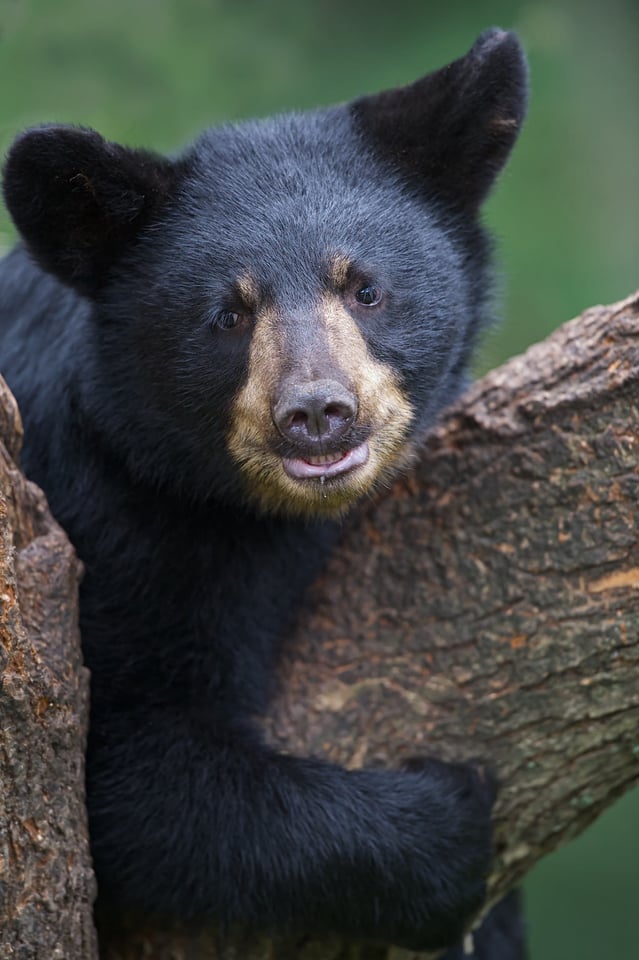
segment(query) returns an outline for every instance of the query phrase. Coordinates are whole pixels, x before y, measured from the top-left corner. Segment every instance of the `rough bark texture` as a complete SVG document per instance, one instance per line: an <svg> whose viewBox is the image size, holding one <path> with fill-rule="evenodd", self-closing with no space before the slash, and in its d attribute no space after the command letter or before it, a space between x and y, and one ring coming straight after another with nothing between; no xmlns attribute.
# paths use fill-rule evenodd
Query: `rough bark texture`
<svg viewBox="0 0 639 960"><path fill-rule="evenodd" d="M0 384L0 499L0 960L92 960L98 956L92 914L95 886L89 857L84 800L84 748L88 714L88 676L81 663L77 610L79 564L63 531L54 523L41 490L26 481L15 465L22 433L17 405L2 380Z"/></svg>
<svg viewBox="0 0 639 960"><path fill-rule="evenodd" d="M540 345L479 381L431 437L412 475L352 517L340 549L306 605L282 673L281 694L264 724L272 741L285 750L318 753L347 765L397 764L403 757L423 753L482 760L494 767L503 784L496 807L497 851L490 892L494 898L519 879L542 854L574 836L617 796L639 780L639 544L635 533L639 516L639 296L609 308L594 308ZM221 944L213 937L130 930L124 935L104 934L101 955L106 960L374 960L409 954L326 942L242 940ZM60 656L58 640L49 670L64 676L67 740L70 714L80 708L67 686L78 672L77 651ZM14 756L27 757L10 693L1 726ZM38 672L21 689L20 726L37 725ZM60 810L60 845L80 856L70 837L80 824L76 807ZM47 740L37 728L35 756L43 757L60 734L50 726ZM24 794L24 768L11 769L17 800ZM14 903L27 886L13 867L11 890ZM62 923L63 894L74 890L68 875L55 902ZM26 827L15 842L20 852L35 843ZM85 960L91 952L68 948L65 960ZM74 888L83 905L89 888L78 882ZM22 958L59 956L34 949Z"/></svg>

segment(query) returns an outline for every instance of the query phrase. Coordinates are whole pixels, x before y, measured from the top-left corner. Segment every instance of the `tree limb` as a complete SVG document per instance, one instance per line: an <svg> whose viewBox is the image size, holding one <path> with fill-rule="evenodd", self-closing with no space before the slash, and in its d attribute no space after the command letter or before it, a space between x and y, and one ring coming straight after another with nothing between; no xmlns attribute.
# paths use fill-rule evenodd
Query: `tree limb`
<svg viewBox="0 0 639 960"><path fill-rule="evenodd" d="M274 740L284 748L320 753L346 765L395 764L412 754L431 753L451 759L476 758L495 769L502 785L495 811L498 851L490 890L496 898L521 879L541 855L576 835L615 798L639 780L639 527L639 297L608 308L595 308L478 382L430 437L414 473L356 516L335 559L315 590L311 610L299 624L280 699L268 723Z"/></svg>

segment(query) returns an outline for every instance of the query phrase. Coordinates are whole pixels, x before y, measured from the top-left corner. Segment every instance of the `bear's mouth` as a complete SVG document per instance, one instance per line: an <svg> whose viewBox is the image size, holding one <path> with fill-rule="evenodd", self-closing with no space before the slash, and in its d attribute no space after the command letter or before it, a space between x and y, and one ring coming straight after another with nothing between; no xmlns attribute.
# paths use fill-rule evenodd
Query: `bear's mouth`
<svg viewBox="0 0 639 960"><path fill-rule="evenodd" d="M368 461L369 453L368 443L364 442L343 453L337 452L302 458L282 458L282 465L288 476L297 480L334 478L362 466Z"/></svg>

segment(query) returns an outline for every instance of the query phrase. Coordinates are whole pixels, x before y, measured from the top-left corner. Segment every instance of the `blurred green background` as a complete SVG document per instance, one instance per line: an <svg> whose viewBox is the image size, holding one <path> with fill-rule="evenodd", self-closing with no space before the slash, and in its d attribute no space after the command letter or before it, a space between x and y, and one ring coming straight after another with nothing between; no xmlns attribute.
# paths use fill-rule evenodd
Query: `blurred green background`
<svg viewBox="0 0 639 960"><path fill-rule="evenodd" d="M180 0L0 0L0 149L3 153L19 129L46 120L82 123L129 144L174 151L203 127L225 120L345 100L362 93L406 82L464 52L482 29L493 24L517 29L527 48L532 69L532 100L528 123L511 162L487 208L487 218L499 238L505 321L485 345L479 368L492 367L591 304L621 299L639 286L639 3L635 0L531 2L368 0ZM639 792L635 789L571 846L544 860L526 884L533 960L636 960L639 956ZM0 251L9 247L14 234L4 212L0 212Z"/></svg>

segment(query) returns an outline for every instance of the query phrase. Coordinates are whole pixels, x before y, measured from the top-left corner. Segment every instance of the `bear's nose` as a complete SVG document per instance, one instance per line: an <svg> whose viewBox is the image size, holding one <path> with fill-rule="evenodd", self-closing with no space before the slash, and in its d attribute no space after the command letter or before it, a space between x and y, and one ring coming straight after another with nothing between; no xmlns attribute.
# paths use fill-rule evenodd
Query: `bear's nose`
<svg viewBox="0 0 639 960"><path fill-rule="evenodd" d="M326 380L319 380L288 387L277 401L273 409L273 418L278 431L287 439L302 445L336 442L348 432L357 414L357 400L345 387L336 381Z"/></svg>

